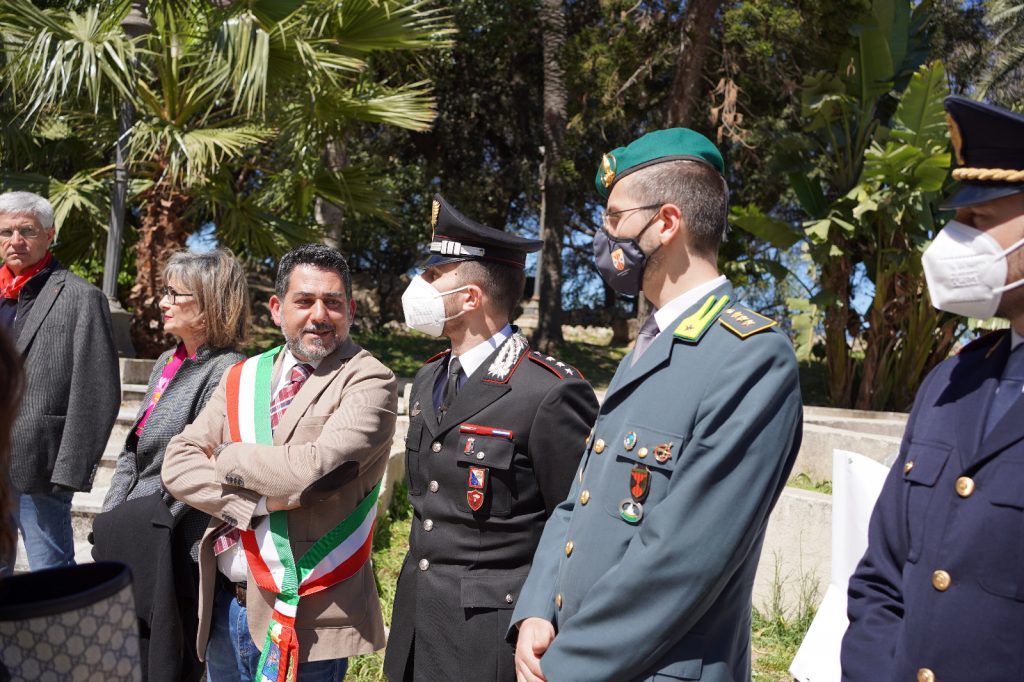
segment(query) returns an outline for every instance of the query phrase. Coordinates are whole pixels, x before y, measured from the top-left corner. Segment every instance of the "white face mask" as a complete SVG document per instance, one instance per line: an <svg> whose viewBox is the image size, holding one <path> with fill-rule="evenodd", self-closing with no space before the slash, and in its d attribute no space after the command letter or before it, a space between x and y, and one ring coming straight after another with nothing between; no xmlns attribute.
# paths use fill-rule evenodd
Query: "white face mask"
<svg viewBox="0 0 1024 682"><path fill-rule="evenodd" d="M922 259L931 300L934 307L952 313L981 320L995 317L1003 292L1024 285L1024 279L1006 284L1008 269L1006 256L1024 245L1024 238L1005 249L990 235L955 220L949 222L939 233L924 253Z"/></svg>
<svg viewBox="0 0 1024 682"><path fill-rule="evenodd" d="M445 321L459 317L466 311L461 311L457 314L450 317L446 317L443 297L468 288L468 285L444 292L438 292L436 288L417 274L411 281L402 297L402 303L407 326L434 337L439 337L442 333Z"/></svg>

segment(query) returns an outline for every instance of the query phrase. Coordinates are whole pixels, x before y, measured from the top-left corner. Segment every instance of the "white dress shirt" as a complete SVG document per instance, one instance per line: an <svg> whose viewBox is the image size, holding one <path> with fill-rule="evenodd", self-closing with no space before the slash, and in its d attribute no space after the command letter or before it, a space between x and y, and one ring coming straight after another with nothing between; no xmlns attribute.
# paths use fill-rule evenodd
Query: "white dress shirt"
<svg viewBox="0 0 1024 682"><path fill-rule="evenodd" d="M478 344L468 351L457 357L461 365L461 371L458 385L460 389L472 374L478 369L495 350L511 336L513 332L510 324L506 324L501 330L488 339ZM441 373L432 391L432 397L435 407L441 404L448 373L446 371ZM456 357L453 352L449 356L446 368L450 365L451 359Z"/></svg>

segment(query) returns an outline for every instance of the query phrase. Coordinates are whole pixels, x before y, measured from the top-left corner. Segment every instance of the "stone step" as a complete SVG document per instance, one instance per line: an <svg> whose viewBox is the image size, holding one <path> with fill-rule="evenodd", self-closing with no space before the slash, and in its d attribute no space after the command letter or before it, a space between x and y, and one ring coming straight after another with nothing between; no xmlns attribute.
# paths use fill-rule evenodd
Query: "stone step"
<svg viewBox="0 0 1024 682"><path fill-rule="evenodd" d="M134 414L138 409L146 395L147 388L147 384L122 384L122 394L121 409L130 409Z"/></svg>

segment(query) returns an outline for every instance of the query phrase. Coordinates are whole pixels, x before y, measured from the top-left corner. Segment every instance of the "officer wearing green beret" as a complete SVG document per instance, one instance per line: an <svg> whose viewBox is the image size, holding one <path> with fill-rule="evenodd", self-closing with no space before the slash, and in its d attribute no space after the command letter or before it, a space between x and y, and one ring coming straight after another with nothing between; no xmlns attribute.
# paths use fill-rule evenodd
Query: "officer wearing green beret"
<svg viewBox="0 0 1024 682"><path fill-rule="evenodd" d="M633 351L623 359L611 383L568 497L548 520L507 636L517 640L516 671L520 682L592 680L749 680L752 586L768 518L790 472L800 444L802 415L796 359L790 342L773 321L739 304L728 281L717 272L717 253L726 231L728 194L720 153L708 139L685 128L656 131L604 156L595 181L608 206L593 244L597 265L608 284L624 294L643 293L656 310L643 325Z"/></svg>

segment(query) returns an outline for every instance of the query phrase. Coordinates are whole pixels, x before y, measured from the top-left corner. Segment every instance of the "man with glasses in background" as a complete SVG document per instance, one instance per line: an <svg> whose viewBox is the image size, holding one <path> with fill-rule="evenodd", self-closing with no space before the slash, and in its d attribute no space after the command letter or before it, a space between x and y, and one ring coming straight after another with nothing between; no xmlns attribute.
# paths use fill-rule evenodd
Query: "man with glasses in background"
<svg viewBox="0 0 1024 682"><path fill-rule="evenodd" d="M107 300L101 291L62 266L49 250L56 236L52 206L45 198L26 192L11 192L0 195L0 252L4 261L0 271L0 324L24 359L25 390L12 432L9 482L16 496L13 513L24 540L31 570L74 564L74 544L71 523L71 503L74 492L89 490L118 411L120 400L120 377ZM13 572L14 556L0 557L0 574Z"/></svg>

